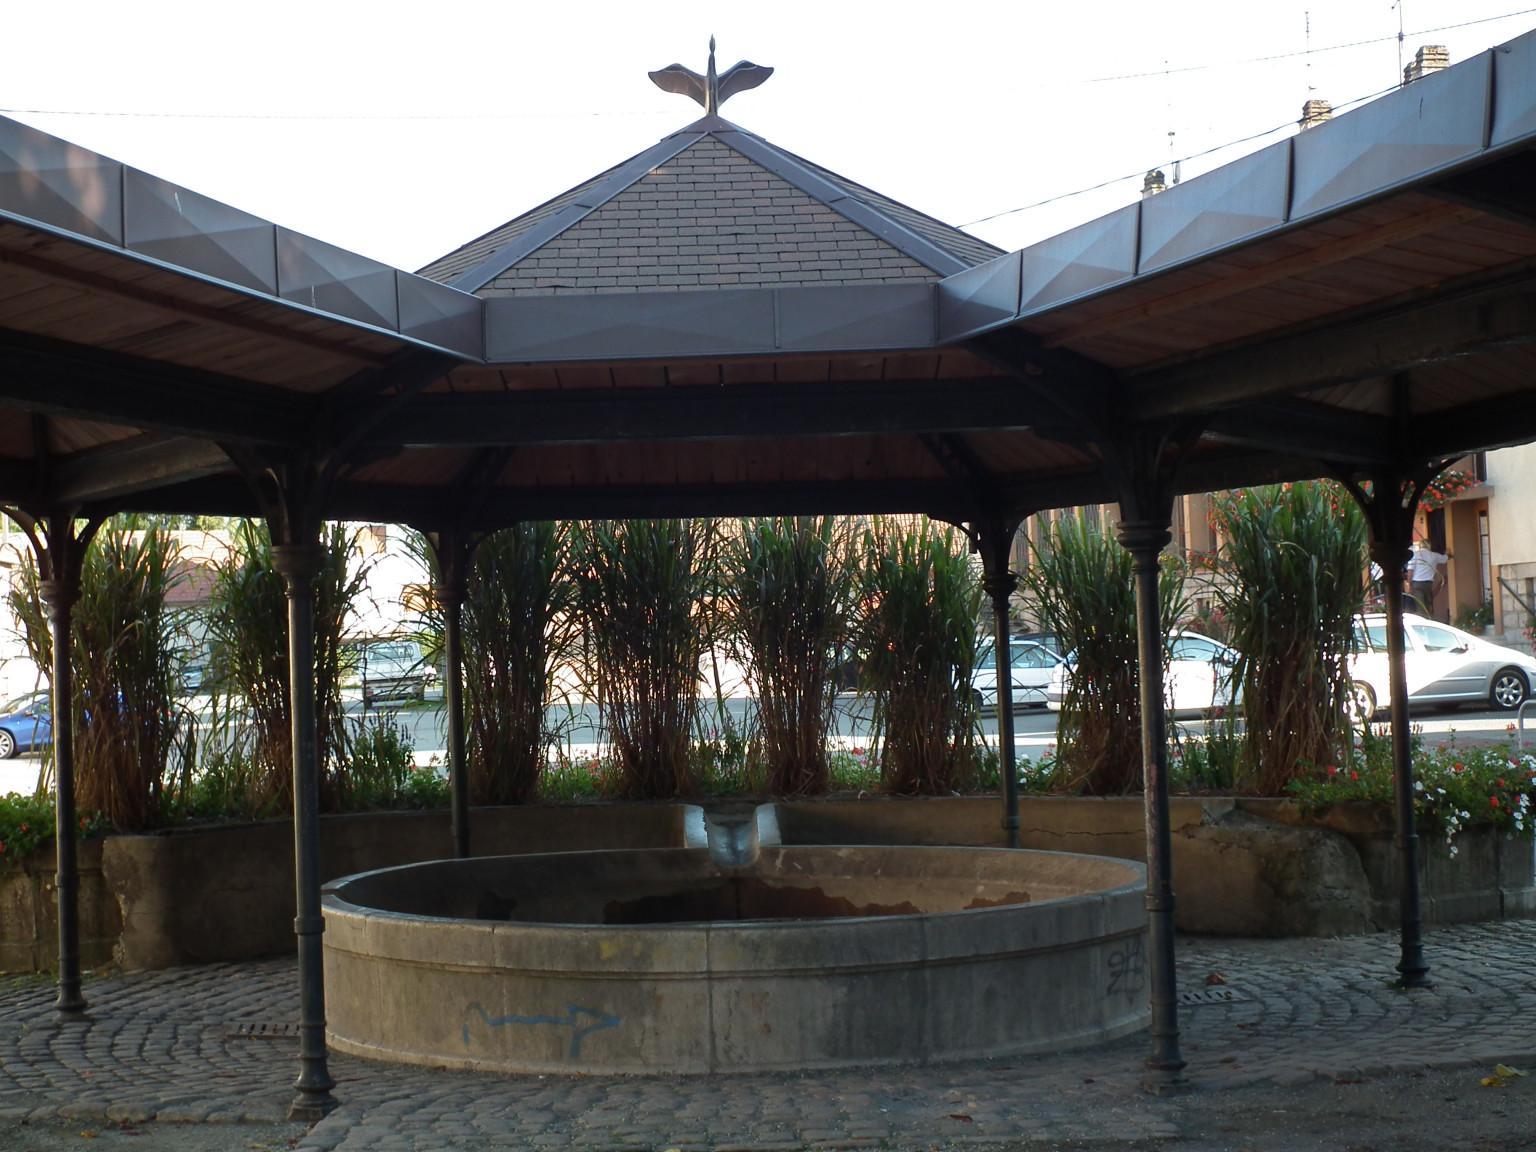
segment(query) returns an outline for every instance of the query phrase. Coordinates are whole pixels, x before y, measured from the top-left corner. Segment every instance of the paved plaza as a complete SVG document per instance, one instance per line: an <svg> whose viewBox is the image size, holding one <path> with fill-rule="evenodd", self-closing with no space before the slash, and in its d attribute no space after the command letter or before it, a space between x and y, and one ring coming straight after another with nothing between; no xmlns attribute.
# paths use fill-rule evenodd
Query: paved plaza
<svg viewBox="0 0 1536 1152"><path fill-rule="evenodd" d="M351 1151L505 1148L658 1149L924 1148L966 1145L1159 1147L1191 1138L1189 1128L1248 1100L1273 1102L1276 1090L1360 1086L1400 1073L1466 1068L1456 1083L1472 1091L1497 1062L1536 1069L1536 922L1501 922L1434 929L1427 939L1436 987L1407 994L1390 987L1397 950L1393 935L1281 941L1184 940L1180 950L1181 989L1208 1002L1185 1005L1181 1017L1191 1090L1180 1096L1151 1096L1140 1089L1144 1036L1059 1055L910 1068L684 1078L501 1076L410 1068L333 1055L340 1109L311 1129L278 1129L284 1146ZM213 1126L282 1122L295 1069L296 974L291 959L98 977L88 981L89 1020L59 1025L51 1010L53 987L38 979L15 980L0 989L0 1144L8 1131L21 1148L20 1122L66 1121L85 1130L154 1132L152 1121L206 1124L210 1142L176 1147L259 1147L260 1141L224 1145ZM1467 1147L1536 1148L1534 1076L1474 1102L1483 1117L1494 1106L1530 1143L1469 1141ZM1377 1148L1364 1141L1339 1148Z"/></svg>

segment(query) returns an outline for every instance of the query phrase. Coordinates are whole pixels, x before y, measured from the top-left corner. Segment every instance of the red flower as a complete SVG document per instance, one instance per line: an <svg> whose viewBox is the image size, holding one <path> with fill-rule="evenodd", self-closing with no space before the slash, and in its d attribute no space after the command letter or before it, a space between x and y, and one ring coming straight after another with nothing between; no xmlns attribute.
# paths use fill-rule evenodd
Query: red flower
<svg viewBox="0 0 1536 1152"><path fill-rule="evenodd" d="M1352 781L1358 781L1359 777L1357 771L1351 769L1350 773L1350 777Z"/></svg>
<svg viewBox="0 0 1536 1152"><path fill-rule="evenodd" d="M1331 765L1327 767L1327 772L1330 777L1338 774L1339 769L1335 766Z"/></svg>
<svg viewBox="0 0 1536 1152"><path fill-rule="evenodd" d="M1506 787L1505 781L1502 779L1498 779L1496 782L1497 787L1502 788Z"/></svg>
<svg viewBox="0 0 1536 1152"><path fill-rule="evenodd" d="M1490 796L1490 802L1491 806L1496 808L1500 806L1499 798L1496 796Z"/></svg>
<svg viewBox="0 0 1536 1152"><path fill-rule="evenodd" d="M852 750L852 755L857 756L864 756L866 753L865 749L858 747L854 747Z"/></svg>
<svg viewBox="0 0 1536 1152"><path fill-rule="evenodd" d="M1459 773L1464 770L1464 765L1460 762L1455 762L1452 766L1453 771Z"/></svg>

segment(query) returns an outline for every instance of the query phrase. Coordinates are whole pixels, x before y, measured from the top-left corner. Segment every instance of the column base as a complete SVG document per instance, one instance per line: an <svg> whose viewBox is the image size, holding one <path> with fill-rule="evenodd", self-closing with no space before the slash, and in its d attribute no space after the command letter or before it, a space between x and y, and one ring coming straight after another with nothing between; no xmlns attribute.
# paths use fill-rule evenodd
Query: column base
<svg viewBox="0 0 1536 1152"><path fill-rule="evenodd" d="M313 1124L323 1119L338 1106L338 1101L327 1091L317 1093L300 1093L290 1104L287 1115L289 1121Z"/></svg>

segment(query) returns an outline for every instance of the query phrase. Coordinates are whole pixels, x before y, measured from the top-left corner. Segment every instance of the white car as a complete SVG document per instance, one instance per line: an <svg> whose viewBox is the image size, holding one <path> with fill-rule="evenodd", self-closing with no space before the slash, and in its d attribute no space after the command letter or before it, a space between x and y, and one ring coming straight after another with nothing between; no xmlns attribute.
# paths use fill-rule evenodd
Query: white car
<svg viewBox="0 0 1536 1152"><path fill-rule="evenodd" d="M1052 673L1064 661L1060 655L1037 641L1015 637L1010 639L1011 671L1014 708L1029 706L1038 707L1046 705L1046 692ZM996 710L998 692L994 643L989 638L978 647L973 667L972 692L977 708L981 710Z"/></svg>
<svg viewBox="0 0 1536 1152"><path fill-rule="evenodd" d="M1536 679L1536 659L1520 651L1495 644L1437 621L1405 613L1407 687L1411 705L1477 703L1498 710L1514 710L1531 695ZM1356 716L1368 717L1390 703L1386 616L1379 613L1355 619L1355 651L1349 658Z"/></svg>
<svg viewBox="0 0 1536 1152"><path fill-rule="evenodd" d="M1232 673L1237 657L1236 652L1215 640L1194 632L1178 631L1171 636L1171 653L1165 676L1165 699L1168 712L1185 714L1218 712L1233 706L1235 694ZM1067 691L1068 679L1076 670L1069 656L1067 661L1057 669L1047 690L1047 706L1053 711L1060 711Z"/></svg>

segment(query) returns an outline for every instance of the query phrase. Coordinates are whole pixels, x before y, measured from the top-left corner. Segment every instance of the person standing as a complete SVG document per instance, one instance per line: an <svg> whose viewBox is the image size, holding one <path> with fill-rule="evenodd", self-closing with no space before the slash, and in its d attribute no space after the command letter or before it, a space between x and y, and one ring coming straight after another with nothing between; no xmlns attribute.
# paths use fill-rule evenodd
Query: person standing
<svg viewBox="0 0 1536 1152"><path fill-rule="evenodd" d="M1413 542L1412 550L1406 569L1413 597L1417 600L1424 615L1434 618L1434 595L1438 569L1447 563L1450 557L1432 550L1424 539L1420 538Z"/></svg>

